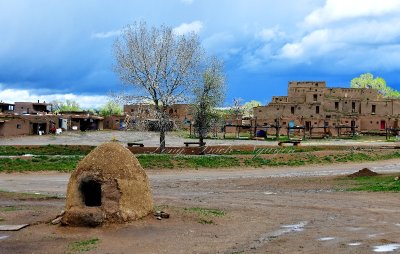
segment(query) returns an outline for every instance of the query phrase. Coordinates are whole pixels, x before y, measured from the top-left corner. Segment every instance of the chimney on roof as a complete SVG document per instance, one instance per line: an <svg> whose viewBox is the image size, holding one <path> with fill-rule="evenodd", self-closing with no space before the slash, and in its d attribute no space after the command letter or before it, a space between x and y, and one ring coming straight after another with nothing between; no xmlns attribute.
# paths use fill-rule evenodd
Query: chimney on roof
<svg viewBox="0 0 400 254"><path fill-rule="evenodd" d="M36 102L39 103L39 100Z"/></svg>

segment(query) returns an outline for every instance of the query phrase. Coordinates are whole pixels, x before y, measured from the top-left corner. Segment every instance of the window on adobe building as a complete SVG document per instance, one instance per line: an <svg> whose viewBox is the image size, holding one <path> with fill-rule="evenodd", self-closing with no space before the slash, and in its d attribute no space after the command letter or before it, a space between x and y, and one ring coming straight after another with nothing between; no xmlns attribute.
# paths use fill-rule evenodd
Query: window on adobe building
<svg viewBox="0 0 400 254"><path fill-rule="evenodd" d="M134 109L131 109L131 112L134 112Z"/></svg>
<svg viewBox="0 0 400 254"><path fill-rule="evenodd" d="M317 101L317 94L314 94L313 96L313 100L316 101Z"/></svg>
<svg viewBox="0 0 400 254"><path fill-rule="evenodd" d="M352 102L352 111L355 112L355 108L356 108L355 102Z"/></svg>
<svg viewBox="0 0 400 254"><path fill-rule="evenodd" d="M17 126L17 129L21 129L22 127L22 125L21 124L17 124L16 128Z"/></svg>
<svg viewBox="0 0 400 254"><path fill-rule="evenodd" d="M316 106L316 114L319 114L320 110L319 106Z"/></svg>
<svg viewBox="0 0 400 254"><path fill-rule="evenodd" d="M292 106L291 109L291 114L294 114L295 112L295 107Z"/></svg>
<svg viewBox="0 0 400 254"><path fill-rule="evenodd" d="M339 108L339 102L335 102L335 110L338 110Z"/></svg>
<svg viewBox="0 0 400 254"><path fill-rule="evenodd" d="M372 105L372 114L375 114L376 112L376 105Z"/></svg>

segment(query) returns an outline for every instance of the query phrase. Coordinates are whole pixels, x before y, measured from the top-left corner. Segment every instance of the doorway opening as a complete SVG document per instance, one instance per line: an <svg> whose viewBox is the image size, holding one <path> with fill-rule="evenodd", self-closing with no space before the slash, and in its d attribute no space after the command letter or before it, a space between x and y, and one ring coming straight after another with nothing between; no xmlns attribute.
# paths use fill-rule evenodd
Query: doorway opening
<svg viewBox="0 0 400 254"><path fill-rule="evenodd" d="M84 180L81 182L80 189L82 196L83 201L86 206L92 207L101 206L101 185L102 184L97 181L92 179L87 179L89 180Z"/></svg>

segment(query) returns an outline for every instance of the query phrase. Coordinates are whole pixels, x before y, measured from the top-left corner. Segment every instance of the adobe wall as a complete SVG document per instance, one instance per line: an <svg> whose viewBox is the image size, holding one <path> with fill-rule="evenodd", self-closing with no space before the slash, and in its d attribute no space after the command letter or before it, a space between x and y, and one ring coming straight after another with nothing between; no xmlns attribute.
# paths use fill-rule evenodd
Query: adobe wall
<svg viewBox="0 0 400 254"><path fill-rule="evenodd" d="M5 137L23 135L29 135L30 133L30 124L28 120L26 120L19 118L11 118L13 119L8 119L6 122L0 123L0 135L1 137Z"/></svg>
<svg viewBox="0 0 400 254"><path fill-rule="evenodd" d="M125 119L125 117L123 116L108 116L106 117L105 117L103 122L104 124L104 129L119 130L120 130L121 125L121 121L123 123Z"/></svg>
<svg viewBox="0 0 400 254"><path fill-rule="evenodd" d="M378 91L372 89L362 88L326 88L325 90L324 88L324 93L325 97L330 98L337 98L335 99L344 98L348 98L364 100L371 100L376 99L380 97Z"/></svg>
<svg viewBox="0 0 400 254"><path fill-rule="evenodd" d="M398 104L397 103L393 103L392 100L383 100L379 101L375 100L374 101L370 100L368 101L363 101L362 103L361 110L361 114L366 115L378 115L382 116L393 115L397 115L399 114L395 114L395 107L394 105L398 106ZM372 111L375 109L375 112Z"/></svg>

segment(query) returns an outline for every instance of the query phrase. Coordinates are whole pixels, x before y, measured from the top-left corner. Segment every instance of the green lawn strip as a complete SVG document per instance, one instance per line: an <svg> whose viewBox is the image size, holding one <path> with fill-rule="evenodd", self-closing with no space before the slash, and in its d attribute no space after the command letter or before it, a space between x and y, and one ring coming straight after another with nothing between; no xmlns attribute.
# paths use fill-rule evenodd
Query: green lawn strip
<svg viewBox="0 0 400 254"><path fill-rule="evenodd" d="M0 172L21 171L54 171L69 172L74 169L81 158L80 156L65 157L43 156L38 156L30 159L26 158L17 158L13 159L9 158L0 158Z"/></svg>
<svg viewBox="0 0 400 254"><path fill-rule="evenodd" d="M174 165L172 161L171 155L163 154L145 154L141 155L136 155L136 156L143 168L148 169L173 169Z"/></svg>
<svg viewBox="0 0 400 254"><path fill-rule="evenodd" d="M39 145L35 146L0 146L0 156L15 156L27 154L38 155L86 155L96 147L94 146L85 146L63 145Z"/></svg>
<svg viewBox="0 0 400 254"><path fill-rule="evenodd" d="M85 252L93 250L96 248L96 244L97 244L99 240L98 238L94 238L92 239L86 240L74 242L69 245L69 249L74 252Z"/></svg>
<svg viewBox="0 0 400 254"><path fill-rule="evenodd" d="M312 154L306 154L303 156L292 155L294 156L290 159L283 160L277 157L275 158L261 158L263 157L248 158L243 161L244 165L250 167L276 166L300 166L312 164L342 163L347 162L360 162L369 161L386 160L391 159L400 158L400 152L397 152L385 154L381 154L358 152L350 152L348 153L338 154L332 155L328 155L320 157Z"/></svg>
<svg viewBox="0 0 400 254"><path fill-rule="evenodd" d="M400 192L400 180L395 180L395 176L389 175L377 175L379 176L361 177L344 179L340 179L344 182L349 182L352 187L345 189L351 191L359 191L382 192Z"/></svg>
<svg viewBox="0 0 400 254"><path fill-rule="evenodd" d="M188 168L192 169L199 168L212 168L231 167L240 165L240 161L238 158L231 156L222 156L206 155L202 156L196 155L157 155L153 154L151 155L138 155L137 157L143 168L148 169L156 169L161 168L165 169L182 168Z"/></svg>
<svg viewBox="0 0 400 254"><path fill-rule="evenodd" d="M254 167L273 166L299 166L316 164L373 161L400 158L400 151L383 153L371 152L350 151L343 153L334 153L330 155L318 156L315 154L303 152L304 153L283 154L275 156L273 155L260 155L256 156L246 155L184 155L158 154L148 154L136 155L139 161L144 169L187 169L210 168ZM39 171L52 171L69 172L75 169L76 165L82 158L82 156L37 156L30 158L0 158L0 172Z"/></svg>

